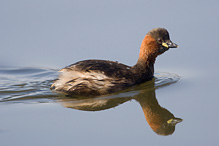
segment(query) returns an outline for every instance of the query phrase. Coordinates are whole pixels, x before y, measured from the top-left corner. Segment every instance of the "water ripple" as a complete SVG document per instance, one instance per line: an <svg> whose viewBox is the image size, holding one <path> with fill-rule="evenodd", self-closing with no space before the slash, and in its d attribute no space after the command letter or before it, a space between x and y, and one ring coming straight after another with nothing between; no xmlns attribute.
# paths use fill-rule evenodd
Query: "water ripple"
<svg viewBox="0 0 219 146"><path fill-rule="evenodd" d="M0 101L1 103L16 102L28 103L37 102L52 102L58 97L60 96L55 93L51 92L50 87L54 79L56 79L56 78L58 74L57 70L45 68L27 68L7 67L3 67L5 68L0 68ZM156 72L155 75L155 88L158 88L169 85L178 81L180 78L178 75L170 73ZM139 90L143 90L147 89L148 85L149 84L145 83L136 87L134 91L129 92L129 94L133 94L131 92L135 93ZM125 92L121 94L126 94L126 92Z"/></svg>

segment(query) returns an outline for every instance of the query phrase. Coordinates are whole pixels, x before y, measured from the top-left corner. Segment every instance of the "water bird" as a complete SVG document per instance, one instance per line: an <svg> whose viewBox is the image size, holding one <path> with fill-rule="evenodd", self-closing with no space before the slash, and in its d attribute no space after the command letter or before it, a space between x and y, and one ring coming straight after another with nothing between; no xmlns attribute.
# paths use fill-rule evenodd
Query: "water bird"
<svg viewBox="0 0 219 146"><path fill-rule="evenodd" d="M165 136L173 134L175 130L177 124L183 121L183 119L175 117L169 110L161 106L158 101L156 97L155 88L156 90L155 83L155 79L152 79L152 80L142 84L141 83L141 87L137 85L133 91L139 91L134 94L130 94L131 90L128 94L119 94L111 96L105 96L93 98L94 97L86 98L61 98L58 100L64 107L78 110L87 111L99 111L117 107L118 106L125 103L125 102L134 100L138 102L140 104L146 120L148 124L151 128L156 134ZM174 83L175 82L169 82L167 85ZM161 84L165 85L164 82ZM132 117L132 115L129 116Z"/></svg>
<svg viewBox="0 0 219 146"><path fill-rule="evenodd" d="M51 87L51 89L57 92L67 94L65 95L72 96L76 95L83 96L96 96L108 94L120 91L132 86L137 85L142 83L153 79L154 75L154 64L157 56L165 52L171 48L177 48L178 46L177 44L173 43L170 39L168 31L164 28L155 28L147 33L141 44L139 57L137 63L133 66L125 65L116 61L100 60L86 60L77 62L66 67L60 70L61 74L59 76L57 80L55 80Z"/></svg>

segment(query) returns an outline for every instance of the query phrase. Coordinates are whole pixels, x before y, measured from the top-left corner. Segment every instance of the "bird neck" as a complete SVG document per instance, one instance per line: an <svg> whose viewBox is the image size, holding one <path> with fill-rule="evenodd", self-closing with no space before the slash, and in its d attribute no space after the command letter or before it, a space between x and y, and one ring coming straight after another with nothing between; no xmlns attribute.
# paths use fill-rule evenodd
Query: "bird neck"
<svg viewBox="0 0 219 146"><path fill-rule="evenodd" d="M154 84L155 80L154 79L149 83L148 88L149 86L149 90L144 90L141 95L140 93L136 99L139 103L141 106L144 113L145 118L148 123L153 130L155 131L160 127L160 123L162 123L162 115L161 117L162 112L162 108L159 104L156 98L155 88Z"/></svg>
<svg viewBox="0 0 219 146"><path fill-rule="evenodd" d="M147 80L151 80L153 78L154 72L154 65L157 55L156 51L158 46L155 39L150 36L151 35L146 35L142 42L140 49L140 52L138 60L135 66L133 66L133 68L134 72L138 75L136 76L139 77L140 82L143 82Z"/></svg>

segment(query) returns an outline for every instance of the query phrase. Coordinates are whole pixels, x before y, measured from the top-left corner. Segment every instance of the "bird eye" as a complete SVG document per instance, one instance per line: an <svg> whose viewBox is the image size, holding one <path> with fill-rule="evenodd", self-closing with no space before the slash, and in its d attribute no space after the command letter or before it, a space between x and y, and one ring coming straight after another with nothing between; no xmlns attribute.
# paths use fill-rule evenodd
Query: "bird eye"
<svg viewBox="0 0 219 146"><path fill-rule="evenodd" d="M161 44L162 42L162 41L159 37L158 39L158 43Z"/></svg>

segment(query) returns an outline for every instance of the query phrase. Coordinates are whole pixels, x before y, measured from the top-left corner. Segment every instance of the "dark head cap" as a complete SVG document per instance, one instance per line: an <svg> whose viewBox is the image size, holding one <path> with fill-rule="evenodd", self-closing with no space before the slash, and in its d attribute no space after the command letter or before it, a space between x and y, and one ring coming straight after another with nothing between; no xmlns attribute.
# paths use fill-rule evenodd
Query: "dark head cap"
<svg viewBox="0 0 219 146"><path fill-rule="evenodd" d="M148 36L149 35L154 38L157 42L160 48L160 53L162 53L166 51L170 48L177 48L178 46L177 44L173 43L170 39L168 31L164 28L156 28L152 29L152 30L148 32Z"/></svg>
<svg viewBox="0 0 219 146"><path fill-rule="evenodd" d="M169 34L167 30L164 28L155 28L153 29L147 33L154 38L156 40L161 39L165 40L169 40L170 38L169 39Z"/></svg>

